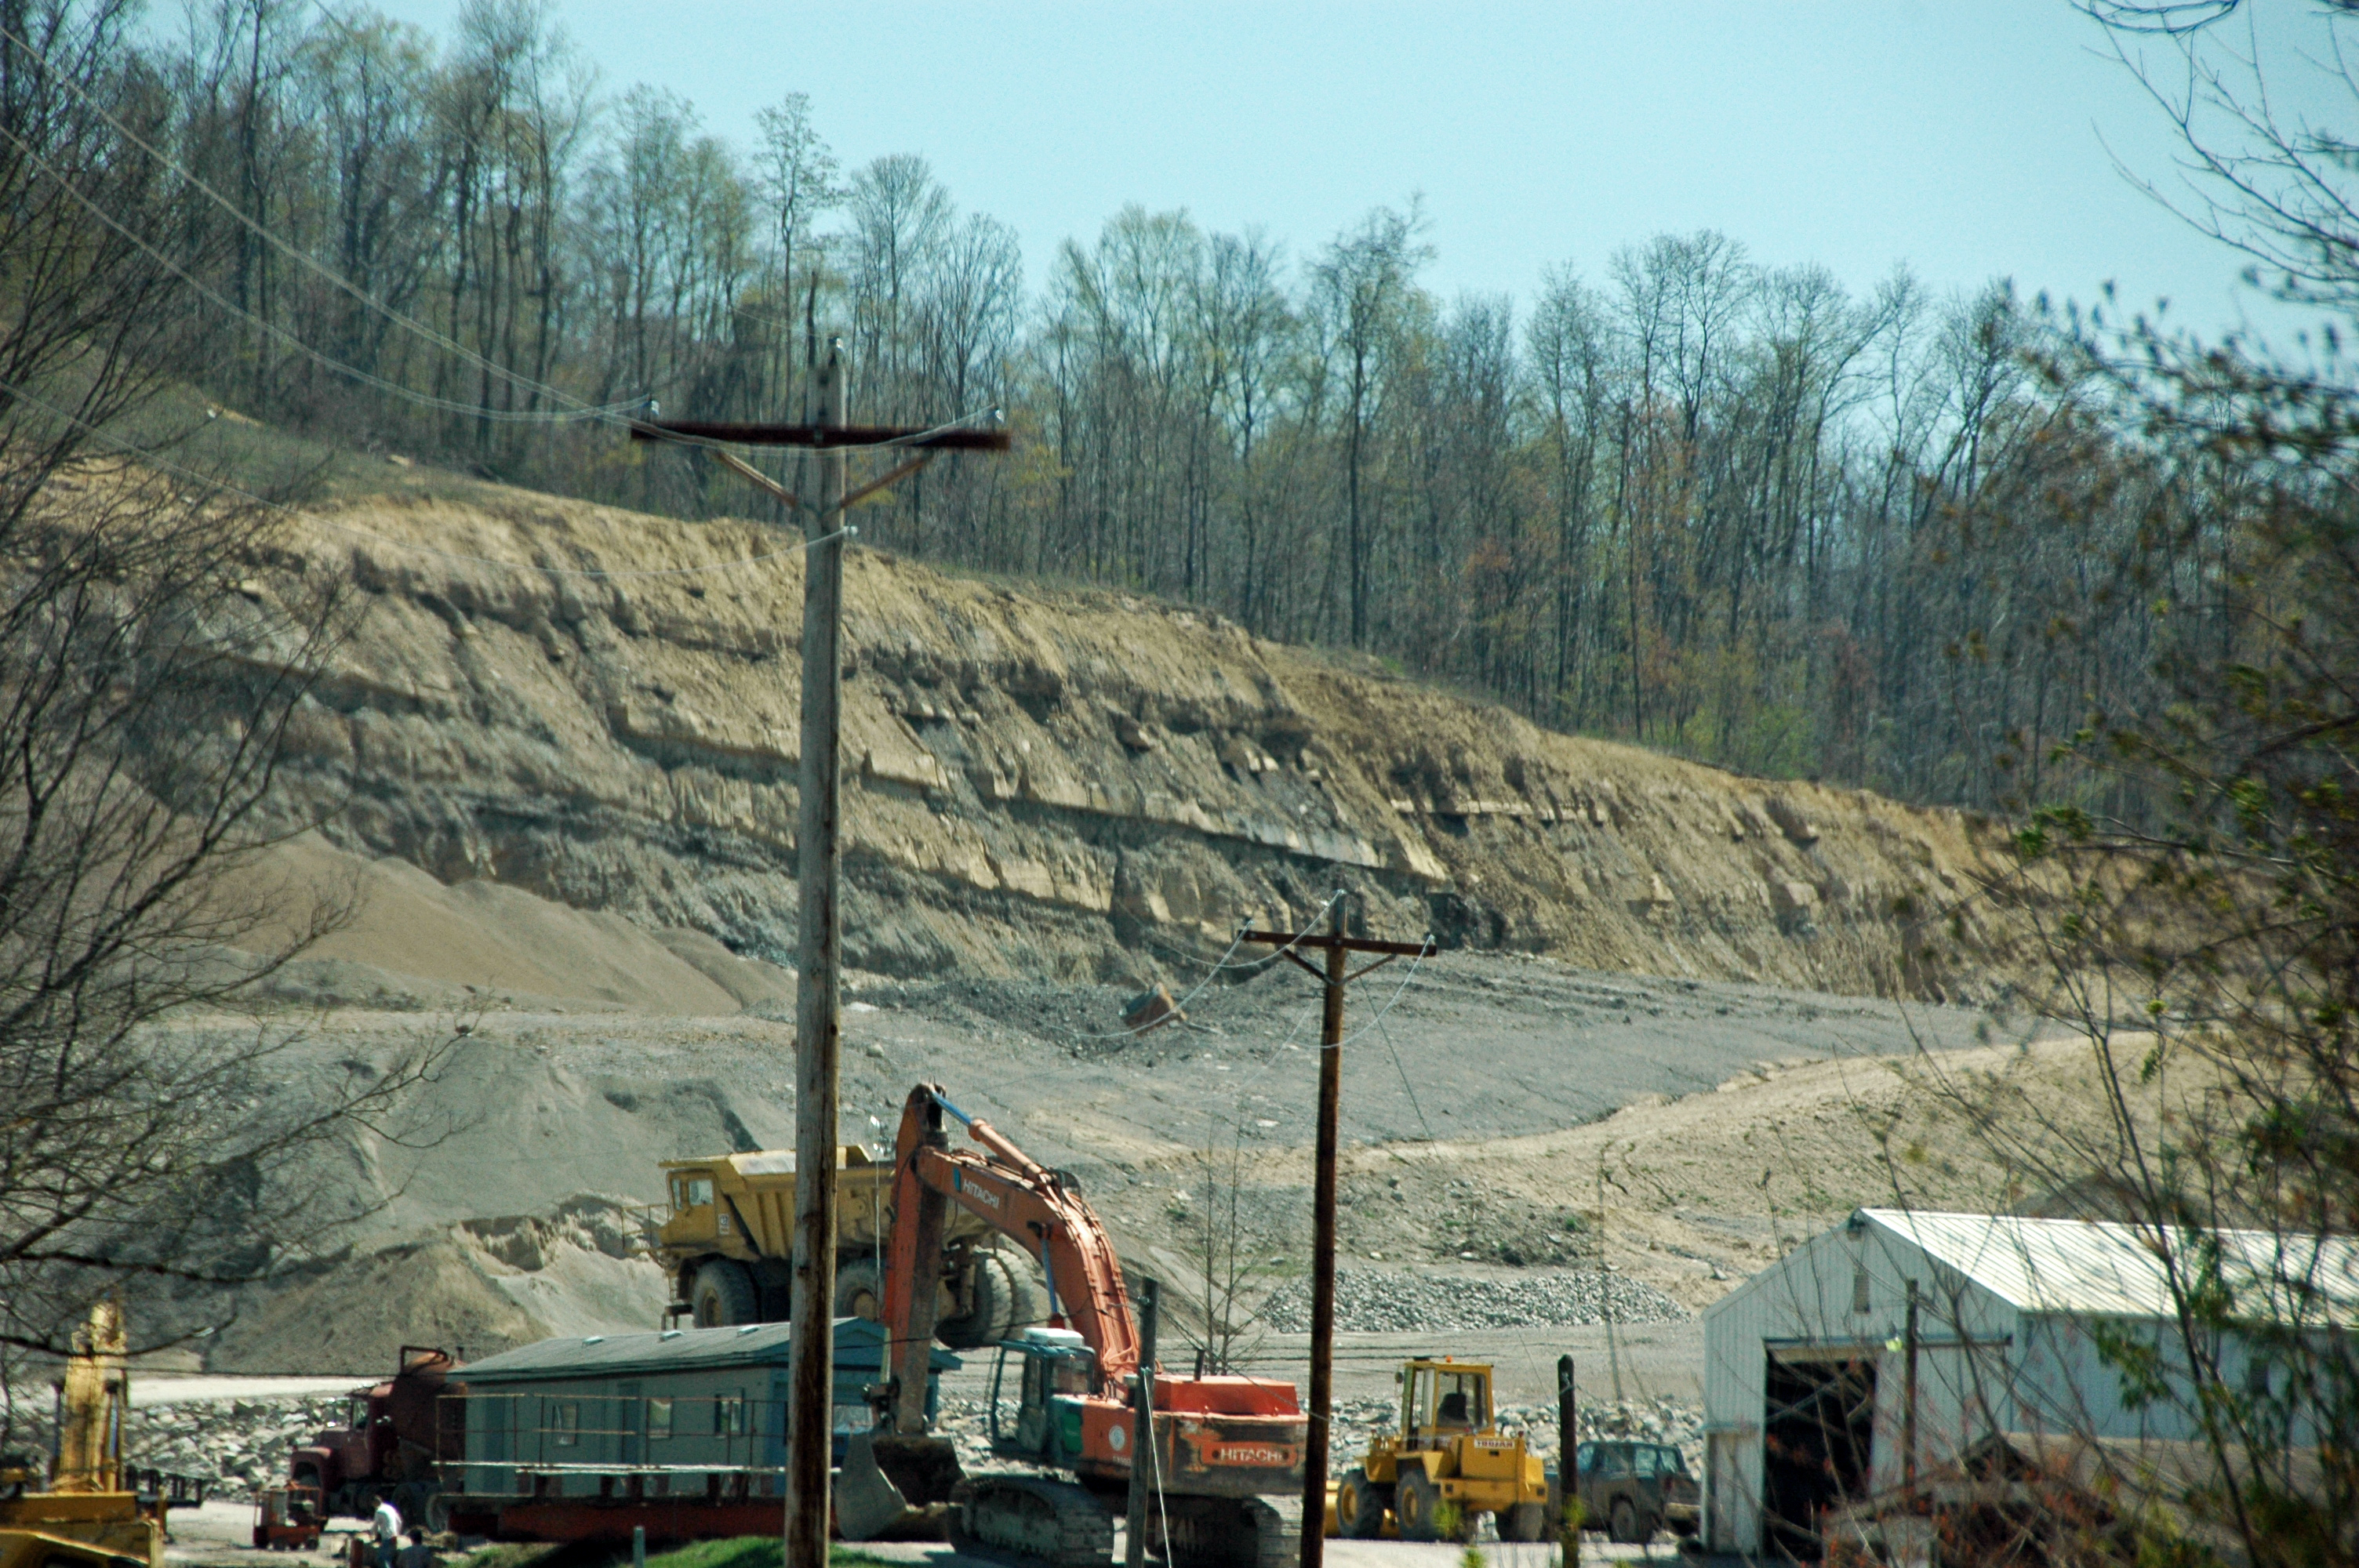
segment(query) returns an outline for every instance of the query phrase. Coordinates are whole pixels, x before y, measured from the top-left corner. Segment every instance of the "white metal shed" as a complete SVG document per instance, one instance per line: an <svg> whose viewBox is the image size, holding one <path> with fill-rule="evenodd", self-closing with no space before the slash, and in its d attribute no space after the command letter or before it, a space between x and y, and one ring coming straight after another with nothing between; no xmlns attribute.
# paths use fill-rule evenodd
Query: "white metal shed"
<svg viewBox="0 0 2359 1568"><path fill-rule="evenodd" d="M1854 1496L1899 1484L1910 1451L1920 1465L1939 1465L1990 1433L2177 1440L2196 1436L2171 1401L2136 1406L2099 1354L2093 1328L2153 1334L2167 1357L2172 1299L2164 1268L2133 1227L2081 1221L1866 1209L1801 1246L1705 1312L1706 1545L1728 1552L1808 1547L1811 1512L1840 1493ZM2359 1303L2359 1249L2333 1240L2288 1260L2288 1239L2255 1231L2222 1235L2231 1269L2257 1281L2322 1276L2329 1298ZM1919 1304L1912 1357L1908 1307L1912 1286ZM2224 1366L2233 1377L2244 1370L2232 1346Z"/></svg>

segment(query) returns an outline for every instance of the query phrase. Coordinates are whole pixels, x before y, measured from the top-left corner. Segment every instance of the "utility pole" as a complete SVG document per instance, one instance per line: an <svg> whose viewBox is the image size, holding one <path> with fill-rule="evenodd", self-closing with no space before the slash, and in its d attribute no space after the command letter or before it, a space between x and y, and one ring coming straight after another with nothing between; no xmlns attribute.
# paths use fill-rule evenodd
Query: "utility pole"
<svg viewBox="0 0 2359 1568"><path fill-rule="evenodd" d="M823 447L819 455L821 505L806 524L804 613L801 637L797 1024L797 1180L792 1265L788 1475L784 1559L790 1568L819 1568L828 1561L830 1464L832 1449L834 1239L837 1229L840 1041L837 851L840 798L841 608L843 542L839 520L844 489L844 457L840 448ZM818 377L816 422L822 430L842 424L841 344L832 342ZM813 1429L827 1435L820 1444L804 1440Z"/></svg>
<svg viewBox="0 0 2359 1568"><path fill-rule="evenodd" d="M1575 1357L1566 1353L1557 1360L1560 1444L1559 1468L1560 1517L1555 1522L1560 1534L1562 1568L1578 1568L1581 1529L1576 1511L1581 1507L1577 1462L1577 1391Z"/></svg>
<svg viewBox="0 0 2359 1568"><path fill-rule="evenodd" d="M1156 1370L1159 1285L1155 1278L1142 1278L1139 1308L1140 1361L1136 1381L1133 1448L1128 1486L1125 1560L1125 1568L1144 1568L1149 1526L1150 1495L1155 1484L1154 1467L1158 1462L1154 1451L1153 1401Z"/></svg>
<svg viewBox="0 0 2359 1568"><path fill-rule="evenodd" d="M701 443L723 465L805 516L805 588L801 650L796 1167L798 1173L793 1255L785 1546L785 1568L827 1568L832 1410L832 1308L839 1184L840 1044L838 860L842 555L849 507L923 467L940 449L1008 450L1005 430L949 427L932 430L851 426L846 419L842 340L832 339L818 375L815 416L810 424L794 426L688 421L633 421L632 438ZM817 508L724 449L722 444L817 448L821 493ZM847 491L846 448L907 448L916 455L857 488Z"/></svg>
<svg viewBox="0 0 2359 1568"><path fill-rule="evenodd" d="M1919 1316L1920 1305L1919 1281L1909 1278L1906 1285L1903 1448L1903 1484L1913 1491L1917 1481L1919 1397L1919 1367L1920 1338Z"/></svg>
<svg viewBox="0 0 2359 1568"><path fill-rule="evenodd" d="M1321 979L1324 988L1315 1160L1313 1265L1309 1425L1300 1539L1302 1568L1321 1568L1332 1410L1337 1161L1339 1138L1341 1053L1344 989L1349 982L1403 956L1422 957L1434 947L1430 934L1419 944L1355 939L1345 935L1344 892L1339 889L1330 903L1326 934L1244 931L1240 942L1277 946L1281 955ZM1381 954L1376 961L1347 974L1346 953ZM1297 949L1325 949L1324 967L1311 965Z"/></svg>

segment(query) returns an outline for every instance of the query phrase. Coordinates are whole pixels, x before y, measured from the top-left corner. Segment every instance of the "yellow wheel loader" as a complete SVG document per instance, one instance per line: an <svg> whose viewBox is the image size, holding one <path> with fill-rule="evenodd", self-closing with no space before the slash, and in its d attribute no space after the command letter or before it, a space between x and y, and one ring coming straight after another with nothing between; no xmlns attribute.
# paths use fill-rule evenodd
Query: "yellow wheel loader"
<svg viewBox="0 0 2359 1568"><path fill-rule="evenodd" d="M1502 1541L1537 1542L1547 1536L1547 1485L1542 1459L1528 1452L1524 1437L1500 1434L1494 1421L1492 1367L1446 1358L1408 1360L1397 1375L1401 1394L1399 1433L1373 1437L1363 1464L1343 1477L1334 1503L1342 1535L1365 1539L1382 1535L1389 1512L1402 1539L1412 1541L1473 1540L1479 1514L1493 1513Z"/></svg>

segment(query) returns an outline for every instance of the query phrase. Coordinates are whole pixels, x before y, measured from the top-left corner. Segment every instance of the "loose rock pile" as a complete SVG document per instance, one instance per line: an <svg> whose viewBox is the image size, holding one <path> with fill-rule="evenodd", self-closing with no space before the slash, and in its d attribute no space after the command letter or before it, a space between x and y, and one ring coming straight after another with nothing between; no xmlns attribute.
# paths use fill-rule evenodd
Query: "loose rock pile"
<svg viewBox="0 0 2359 1568"><path fill-rule="evenodd" d="M1366 1271L1339 1271L1336 1280L1335 1328L1348 1332L1451 1332L1541 1325L1587 1325L1611 1321L1630 1324L1685 1321L1691 1314L1655 1288L1614 1273L1585 1271L1532 1274L1510 1280L1439 1277ZM1280 1332L1307 1332L1310 1326L1310 1287L1308 1279L1290 1280L1273 1291L1261 1308L1261 1319Z"/></svg>
<svg viewBox="0 0 2359 1568"><path fill-rule="evenodd" d="M962 1467L971 1470L989 1468L992 1458L987 1422L988 1401L943 1395L934 1427L934 1434L950 1439L955 1446ZM1003 1399L1003 1421L1013 1421L1013 1402Z"/></svg>
<svg viewBox="0 0 2359 1568"><path fill-rule="evenodd" d="M129 1463L180 1475L219 1476L219 1496L248 1500L261 1487L287 1478L290 1448L342 1420L343 1400L288 1398L178 1404L136 1411L125 1438Z"/></svg>

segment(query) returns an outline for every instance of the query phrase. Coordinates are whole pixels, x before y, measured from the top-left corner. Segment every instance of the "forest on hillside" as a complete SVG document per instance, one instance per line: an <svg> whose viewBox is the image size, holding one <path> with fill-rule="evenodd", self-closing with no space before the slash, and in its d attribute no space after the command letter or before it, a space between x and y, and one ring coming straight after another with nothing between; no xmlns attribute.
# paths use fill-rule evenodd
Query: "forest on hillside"
<svg viewBox="0 0 2359 1568"><path fill-rule="evenodd" d="M1772 264L1717 232L1632 238L1600 276L1551 271L1525 297L1438 297L1419 282L1430 254L1414 198L1325 238L1205 232L1184 212L1125 209L1028 270L1008 227L958 203L915 153L841 169L801 94L764 114L760 146L731 146L675 94L598 83L548 8L522 0L475 0L441 39L356 6L221 0L150 27L122 5L10 3L0 78L26 189L62 189L171 302L173 362L229 407L365 450L391 450L497 479L690 516L777 513L701 452L629 443L619 415L789 420L803 413L816 338L844 337L857 420L926 424L1004 408L1016 453L945 461L860 517L863 543L963 568L1083 579L1204 604L1269 637L1361 650L1571 730L1630 740L1747 772L1844 780L1910 798L1995 806L2041 795L2043 758L2101 703L2136 702L2152 658L2154 582L2130 589L2128 555L2176 492L2171 465L2127 437L2118 384L2057 319L1997 280L1973 297L1937 297L1901 267L1863 297L1808 263Z"/></svg>

